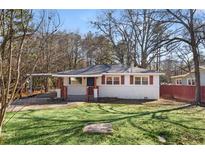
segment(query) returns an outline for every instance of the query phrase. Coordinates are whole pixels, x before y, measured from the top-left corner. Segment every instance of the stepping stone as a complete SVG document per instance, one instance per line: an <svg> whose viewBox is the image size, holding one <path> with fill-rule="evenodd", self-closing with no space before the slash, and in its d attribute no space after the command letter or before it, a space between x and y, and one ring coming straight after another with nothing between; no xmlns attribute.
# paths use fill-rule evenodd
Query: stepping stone
<svg viewBox="0 0 205 154"><path fill-rule="evenodd" d="M164 137L160 136L156 137L158 138L159 142L164 143L166 143L166 139Z"/></svg>
<svg viewBox="0 0 205 154"><path fill-rule="evenodd" d="M83 130L84 133L96 133L107 134L111 134L112 132L112 124L110 123L100 123L98 124L90 124L84 127Z"/></svg>

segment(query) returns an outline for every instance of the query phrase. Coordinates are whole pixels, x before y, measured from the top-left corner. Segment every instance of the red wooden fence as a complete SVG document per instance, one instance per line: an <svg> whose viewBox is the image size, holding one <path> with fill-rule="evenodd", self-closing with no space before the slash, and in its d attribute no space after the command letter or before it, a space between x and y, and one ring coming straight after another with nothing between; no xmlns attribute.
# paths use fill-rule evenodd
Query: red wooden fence
<svg viewBox="0 0 205 154"><path fill-rule="evenodd" d="M160 88L160 97L165 98L174 98L187 101L194 101L195 97L195 86L179 85L161 85ZM205 86L201 86L201 98L202 102L205 102Z"/></svg>

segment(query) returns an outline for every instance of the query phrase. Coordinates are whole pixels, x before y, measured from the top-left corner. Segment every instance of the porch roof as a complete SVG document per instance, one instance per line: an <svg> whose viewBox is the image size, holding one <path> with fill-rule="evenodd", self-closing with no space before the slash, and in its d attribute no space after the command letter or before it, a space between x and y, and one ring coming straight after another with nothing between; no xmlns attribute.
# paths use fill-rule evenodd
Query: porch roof
<svg viewBox="0 0 205 154"><path fill-rule="evenodd" d="M102 76L102 74L98 74L88 75L65 75L67 74L63 75L64 74L61 75L55 74L51 76L58 77L98 77Z"/></svg>

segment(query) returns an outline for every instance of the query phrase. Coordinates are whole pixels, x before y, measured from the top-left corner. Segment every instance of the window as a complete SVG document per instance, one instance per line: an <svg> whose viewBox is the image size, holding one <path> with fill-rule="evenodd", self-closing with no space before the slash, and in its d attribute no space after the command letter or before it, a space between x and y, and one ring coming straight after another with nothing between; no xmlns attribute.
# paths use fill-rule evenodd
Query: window
<svg viewBox="0 0 205 154"><path fill-rule="evenodd" d="M106 84L109 85L119 85L120 83L120 76L113 76L115 77L111 76L107 76L109 77L106 77Z"/></svg>
<svg viewBox="0 0 205 154"><path fill-rule="evenodd" d="M182 84L182 80L181 79L177 79L176 82L177 85L181 85Z"/></svg>
<svg viewBox="0 0 205 154"><path fill-rule="evenodd" d="M120 83L120 78L118 77L114 77L114 85L119 85Z"/></svg>
<svg viewBox="0 0 205 154"><path fill-rule="evenodd" d="M70 79L71 83L70 81L71 85L81 85L82 83L82 78L80 77L71 77Z"/></svg>
<svg viewBox="0 0 205 154"><path fill-rule="evenodd" d="M191 85L191 80L189 78L187 81L188 85Z"/></svg>
<svg viewBox="0 0 205 154"><path fill-rule="evenodd" d="M142 85L148 85L148 77L142 77Z"/></svg>
<svg viewBox="0 0 205 154"><path fill-rule="evenodd" d="M112 77L107 77L107 79L106 84L111 85L112 85Z"/></svg>
<svg viewBox="0 0 205 154"><path fill-rule="evenodd" d="M135 85L148 85L149 83L149 77L148 76L144 76L140 77L141 76L135 76L134 81Z"/></svg>
<svg viewBox="0 0 205 154"><path fill-rule="evenodd" d="M195 85L195 79L193 79L189 78L188 80L187 78L187 84L190 85Z"/></svg>
<svg viewBox="0 0 205 154"><path fill-rule="evenodd" d="M195 85L195 79L192 79L192 85Z"/></svg>
<svg viewBox="0 0 205 154"><path fill-rule="evenodd" d="M135 77L135 84L137 85L141 85L141 77Z"/></svg>

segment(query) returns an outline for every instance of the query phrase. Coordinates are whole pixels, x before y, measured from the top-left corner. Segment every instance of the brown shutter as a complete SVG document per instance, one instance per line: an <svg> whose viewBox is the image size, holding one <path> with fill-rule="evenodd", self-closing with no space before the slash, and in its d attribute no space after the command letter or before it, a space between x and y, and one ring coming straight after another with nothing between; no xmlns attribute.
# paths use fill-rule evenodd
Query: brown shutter
<svg viewBox="0 0 205 154"><path fill-rule="evenodd" d="M101 83L104 84L105 84L105 75L102 75L102 78L100 79L102 79Z"/></svg>
<svg viewBox="0 0 205 154"><path fill-rule="evenodd" d="M130 75L130 84L133 84L133 75Z"/></svg>
<svg viewBox="0 0 205 154"><path fill-rule="evenodd" d="M124 75L122 75L121 78L121 83L123 86L124 82Z"/></svg>
<svg viewBox="0 0 205 154"><path fill-rule="evenodd" d="M71 82L71 78L69 76L68 81L69 79L68 83L70 86Z"/></svg>
<svg viewBox="0 0 205 154"><path fill-rule="evenodd" d="M153 75L149 76L149 81L150 85L153 85L153 76L151 76Z"/></svg>

